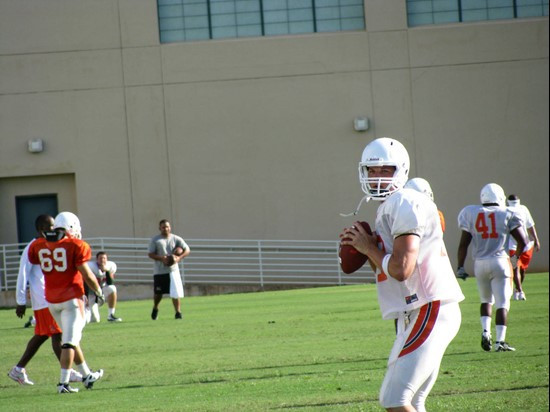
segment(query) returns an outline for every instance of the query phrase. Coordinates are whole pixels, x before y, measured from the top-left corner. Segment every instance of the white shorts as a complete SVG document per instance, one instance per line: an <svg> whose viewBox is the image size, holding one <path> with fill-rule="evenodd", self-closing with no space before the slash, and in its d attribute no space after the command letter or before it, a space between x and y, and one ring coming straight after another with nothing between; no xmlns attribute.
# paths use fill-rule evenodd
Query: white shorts
<svg viewBox="0 0 550 412"><path fill-rule="evenodd" d="M180 298L184 298L184 290L179 269L176 265L170 272L170 297L174 299Z"/></svg>
<svg viewBox="0 0 550 412"><path fill-rule="evenodd" d="M512 282L511 277L513 272L510 260L507 256L498 258L482 259L474 261L474 271L477 283L481 303L485 303L494 304L497 309L503 308L509 310L510 306L510 299L512 295Z"/></svg>
<svg viewBox="0 0 550 412"><path fill-rule="evenodd" d="M84 300L75 298L61 303L49 303L49 309L52 315L62 330L62 344L69 344L75 346L79 345L82 335L82 331L86 323L84 312Z"/></svg>
<svg viewBox="0 0 550 412"><path fill-rule="evenodd" d="M102 288L102 291L105 296L106 297L110 296L112 293L116 293L117 290L115 285L107 285Z"/></svg>
<svg viewBox="0 0 550 412"><path fill-rule="evenodd" d="M461 313L458 303L454 302L440 305L440 301L434 301L411 312L407 316L402 313L398 319L397 328L397 335L389 358L386 374L380 392L380 405L385 408L392 408L412 405L421 410L420 406L423 405L437 378L441 361L446 349L458 332L461 322Z"/></svg>

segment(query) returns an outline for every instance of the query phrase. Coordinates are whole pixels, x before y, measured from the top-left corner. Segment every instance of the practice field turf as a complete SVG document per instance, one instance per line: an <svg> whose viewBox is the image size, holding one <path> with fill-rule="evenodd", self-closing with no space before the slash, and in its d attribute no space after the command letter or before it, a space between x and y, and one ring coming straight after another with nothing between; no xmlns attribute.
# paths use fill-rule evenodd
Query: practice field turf
<svg viewBox="0 0 550 412"><path fill-rule="evenodd" d="M150 319L152 300L119 302L117 313L124 321L116 324L106 323L107 308L101 308L102 322L86 326L82 346L91 369L104 368L104 378L88 391L78 383L81 393L59 395L55 392L60 370L48 341L26 368L35 385L22 387L8 378L7 373L20 357L33 330L23 328L24 321L16 317L13 309L0 311L0 411L248 411L379 411L378 394L394 332L393 322L381 320L374 284L365 285L188 298L183 299L184 320L176 321L170 299L162 300L157 322ZM463 320L460 332L448 349L443 361L439 378L427 402L429 411L548 411L549 319L549 276L545 274L528 274L525 285L528 301L512 301L507 339L518 351L505 353L485 352L480 347L479 304L475 280L459 282L467 299L461 304Z"/></svg>

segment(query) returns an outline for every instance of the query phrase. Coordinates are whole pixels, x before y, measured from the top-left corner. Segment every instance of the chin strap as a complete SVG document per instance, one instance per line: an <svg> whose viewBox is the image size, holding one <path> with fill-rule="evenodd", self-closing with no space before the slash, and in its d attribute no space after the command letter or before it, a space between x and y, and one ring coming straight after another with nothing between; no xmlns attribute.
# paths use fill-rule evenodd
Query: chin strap
<svg viewBox="0 0 550 412"><path fill-rule="evenodd" d="M367 195L365 195L360 201L358 205L357 206L356 210L352 213L345 214L341 213L340 214L341 217L348 217L357 215L363 202L368 203L371 198Z"/></svg>

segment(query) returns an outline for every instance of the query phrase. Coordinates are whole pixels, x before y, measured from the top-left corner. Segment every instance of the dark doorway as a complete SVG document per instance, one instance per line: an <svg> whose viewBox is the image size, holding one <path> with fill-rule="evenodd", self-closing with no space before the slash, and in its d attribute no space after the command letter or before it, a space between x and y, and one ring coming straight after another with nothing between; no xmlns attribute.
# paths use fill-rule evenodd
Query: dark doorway
<svg viewBox="0 0 550 412"><path fill-rule="evenodd" d="M16 213L17 225L18 243L26 243L33 239L36 235L35 220L40 214L48 214L55 218L58 213L58 203L57 194L42 194L40 195L16 196Z"/></svg>

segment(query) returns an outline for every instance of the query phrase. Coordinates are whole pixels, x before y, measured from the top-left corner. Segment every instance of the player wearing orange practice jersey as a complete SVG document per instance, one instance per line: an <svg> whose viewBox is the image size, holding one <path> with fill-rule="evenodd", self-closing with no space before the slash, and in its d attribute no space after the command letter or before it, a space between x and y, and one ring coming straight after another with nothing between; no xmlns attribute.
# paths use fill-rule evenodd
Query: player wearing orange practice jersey
<svg viewBox="0 0 550 412"><path fill-rule="evenodd" d="M82 374L84 386L89 390L95 382L103 376L103 369L93 373L87 365L79 345L85 324L84 311L84 280L96 295L100 303L104 303L104 297L95 277L86 263L91 257L91 250L89 245L80 239L81 235L80 223L77 216L69 212L62 212L54 219L54 231L45 232L45 238L41 238L32 243L28 252L29 261L33 264L41 265L45 280L45 295L51 314L62 329L62 348L60 362L61 367L60 380L57 387L58 393L71 393L79 391L69 385L70 371L74 361L76 369Z"/></svg>
<svg viewBox="0 0 550 412"><path fill-rule="evenodd" d="M44 295L44 276L40 266L31 264L28 260L28 250L32 242L30 242L25 248L21 256L16 290L16 314L20 319L25 315L27 302L30 296L31 305L34 312L35 325L34 334L28 342L25 351L16 365L9 371L8 377L22 385L31 385L35 384L28 378L25 368L45 341L51 338L52 348L57 358L60 359L61 353L61 330L53 318L48 308L48 304ZM44 232L53 230L54 218L43 213L36 218L35 223L38 238L44 237ZM72 369L70 382L82 381L82 375Z"/></svg>

